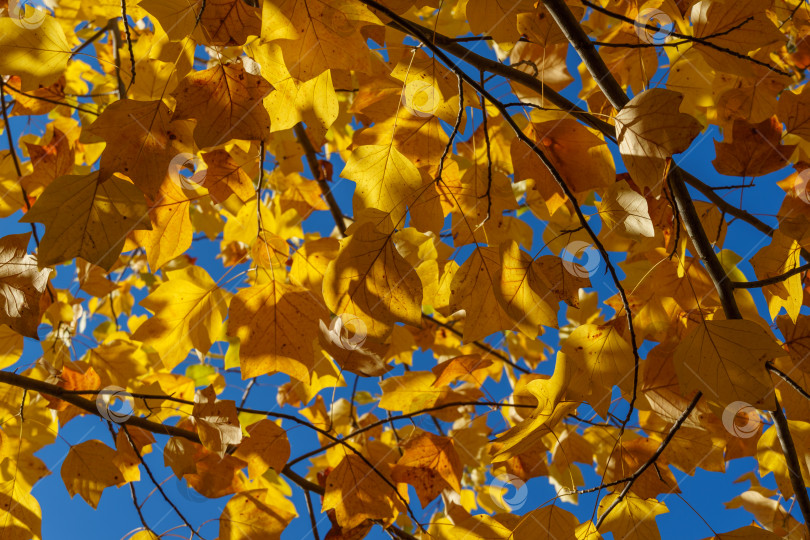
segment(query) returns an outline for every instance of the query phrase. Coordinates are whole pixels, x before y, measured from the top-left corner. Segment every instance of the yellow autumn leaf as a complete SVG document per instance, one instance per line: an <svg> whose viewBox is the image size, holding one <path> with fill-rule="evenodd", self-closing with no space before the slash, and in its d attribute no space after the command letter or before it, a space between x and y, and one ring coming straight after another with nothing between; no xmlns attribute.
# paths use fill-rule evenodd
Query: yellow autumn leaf
<svg viewBox="0 0 810 540"><path fill-rule="evenodd" d="M37 24L23 24L9 16L0 17L0 73L19 76L21 80L21 91L26 92L35 90L40 86L46 87L60 78L66 69L71 53L71 49L61 24L45 10L39 10L33 17L41 18ZM16 9L24 9L29 6L23 4Z"/></svg>
<svg viewBox="0 0 810 540"><path fill-rule="evenodd" d="M212 344L220 336L222 323L227 313L228 293L215 284L206 271L198 266L190 266L172 273L170 279L161 285L139 304L154 314L133 333L132 339L147 344L159 352L163 369L171 370L186 358L192 347L204 354L208 352Z"/></svg>
<svg viewBox="0 0 810 540"><path fill-rule="evenodd" d="M798 242L779 231L775 231L771 244L760 249L751 259L751 263L759 280L779 276L800 266L801 247ZM768 302L769 314L774 321L783 307L792 321L796 321L803 302L802 274L798 273L782 281L764 286L762 290Z"/></svg>
<svg viewBox="0 0 810 540"><path fill-rule="evenodd" d="M105 179L116 172L126 175L144 194L153 199L152 204L158 204L167 192L163 184L172 182L176 184L180 181L176 173L173 178L171 172L179 170L180 166L193 159L192 136L193 123L188 120L172 119L172 112L162 100L142 101L123 99L110 104L95 121L86 128L87 133L102 138L107 144L101 156L99 178Z"/></svg>
<svg viewBox="0 0 810 540"><path fill-rule="evenodd" d="M38 268L37 257L27 252L31 234L25 233L0 237L0 324L8 326L0 326L0 333L3 337L0 347L0 362L6 367L19 357L22 350L22 344L12 334L38 339L37 330L41 317L40 298L47 286L50 270L42 270Z"/></svg>
<svg viewBox="0 0 810 540"><path fill-rule="evenodd" d="M757 451L756 455L759 465L760 475L764 477L770 473L773 474L780 491L787 500L795 494L791 483L789 470L775 426L771 425L762 435L757 442ZM788 420L788 427L798 453L800 469L800 473L803 478L810 478L810 465L807 458L810 445L810 423L798 420Z"/></svg>
<svg viewBox="0 0 810 540"><path fill-rule="evenodd" d="M248 437L243 439L233 455L247 462L249 475L251 479L257 478L271 468L280 474L289 459L291 450L286 431L276 423L266 418L246 427Z"/></svg>
<svg viewBox="0 0 810 540"><path fill-rule="evenodd" d="M554 328L558 327L556 308L559 300L553 293L546 277L541 271L540 264L520 249L515 241L501 246L501 256L504 264L495 289L495 296L500 305L513 320L523 333L533 338L537 336L541 325Z"/></svg>
<svg viewBox="0 0 810 540"><path fill-rule="evenodd" d="M367 71L370 67L369 55L361 31L364 26L381 24L379 20L367 7L357 0L309 0L302 2L295 0L270 0L263 3L261 36L262 42L276 42L281 48L285 63L289 68L291 76L300 81L305 82L319 75L328 69L341 69Z"/></svg>
<svg viewBox="0 0 810 540"><path fill-rule="evenodd" d="M528 0L471 0L467 3L466 13L472 33L490 35L499 43L515 42L519 37L517 26L517 18L519 14L534 11L533 3Z"/></svg>
<svg viewBox="0 0 810 540"><path fill-rule="evenodd" d="M403 48L401 56L392 70L390 76L402 82L401 95L402 108L411 115L425 119L435 116L450 124L454 124L458 116L459 102L457 77L453 72L445 67L435 58L430 56L421 50L411 51ZM464 133L464 121L459 132ZM473 91L468 86L465 90Z"/></svg>
<svg viewBox="0 0 810 540"><path fill-rule="evenodd" d="M294 504L276 487L270 484L266 489L252 489L243 491L233 496L227 503L219 520L220 524L219 535L220 540L280 540L281 534L287 526L297 515Z"/></svg>
<svg viewBox="0 0 810 540"><path fill-rule="evenodd" d="M390 215L392 223L397 226L406 212L406 206L414 194L422 185L422 178L415 165L393 146L393 142L386 145L368 145L359 147L353 151L341 173L341 177L349 179L357 184L354 199L355 212L359 213L362 209L374 208Z"/></svg>
<svg viewBox="0 0 810 540"><path fill-rule="evenodd" d="M264 78L247 72L242 64L221 64L206 70L187 75L179 84L173 95L178 101L172 119L193 119L197 121L193 133L195 140L200 147L210 147L222 144L232 139L255 140L263 140L269 135L270 125L270 118L262 103L263 98L272 91L272 87Z"/></svg>
<svg viewBox="0 0 810 540"><path fill-rule="evenodd" d="M312 79L302 82L292 77L284 63L281 48L277 43L267 43L259 45L253 43L246 51L261 65L263 77L269 81L275 90L265 98L264 104L271 118L271 133L291 129L300 122L304 122L309 132L313 133L315 141L322 141L326 132L339 115L339 101L333 85L331 70L327 70Z"/></svg>
<svg viewBox="0 0 810 540"><path fill-rule="evenodd" d="M607 416L607 410L611 403L611 392L614 385L632 389L634 365L632 349L630 345L613 325L582 324L576 328L562 344L561 351L575 367L572 373L573 388L582 393L582 397L590 396L589 403L600 415Z"/></svg>
<svg viewBox="0 0 810 540"><path fill-rule="evenodd" d="M238 445L242 439L242 433L235 402L231 400L218 400L213 386L210 385L204 389L195 393L195 401L192 414L201 443L207 449L222 456L231 445Z"/></svg>
<svg viewBox="0 0 810 540"><path fill-rule="evenodd" d="M778 540L784 538L768 530L759 527L755 525L750 525L723 533L719 533L704 540Z"/></svg>
<svg viewBox="0 0 810 540"><path fill-rule="evenodd" d="M240 341L239 353L242 377L247 378L280 372L285 373L300 381L309 382L314 363L314 342L318 337L320 321L329 319L329 311L315 295L302 287L272 280L264 284L243 289L232 299L228 324L228 335L238 337Z"/></svg>
<svg viewBox="0 0 810 540"><path fill-rule="evenodd" d="M660 540L660 532L655 520L655 516L670 512L664 504L655 499L644 499L629 493L611 512L604 520L603 526L606 531L612 532L615 538L621 538L625 540ZM599 504L600 511L605 511L619 495L615 494L609 494L602 499Z"/></svg>
<svg viewBox="0 0 810 540"><path fill-rule="evenodd" d="M695 118L678 110L683 97L680 93L662 88L651 88L635 96L615 117L616 135L620 151L631 177L639 187L648 188L654 193L658 193L666 171L668 158L687 149L692 141L700 132L702 128Z"/></svg>
<svg viewBox="0 0 810 540"><path fill-rule="evenodd" d="M445 489L450 489L458 493L461 489L460 482L462 474L462 465L452 438L435 435L431 433L423 433L405 443L405 451L392 470L392 477L396 482L407 483L414 486L423 508L442 493Z"/></svg>
<svg viewBox="0 0 810 540"><path fill-rule="evenodd" d="M768 361L788 354L777 343L770 333L757 323L749 320L709 320L701 323L681 341L674 353L675 368L682 392L701 390L708 399L719 403L724 407L738 400L760 409L773 410L775 403L774 388L765 365Z"/></svg>
<svg viewBox="0 0 810 540"><path fill-rule="evenodd" d="M401 504L396 491L374 472L368 464L358 455L346 454L339 463L327 476L322 506L323 510L334 510L337 523L341 528L348 529L356 527L367 519L391 522L397 515Z"/></svg>
<svg viewBox="0 0 810 540"><path fill-rule="evenodd" d="M563 398L568 386L571 376L571 366L564 355L559 355L552 378L546 379L536 379L531 381L526 385L526 389L537 401L537 407L529 416L497 438L497 452L492 460L502 462L529 450L540 442L543 437L552 432L553 427L575 408L577 404L573 402L565 402Z"/></svg>
<svg viewBox="0 0 810 540"><path fill-rule="evenodd" d="M147 230L151 228L147 215L147 209L143 194L131 183L114 175L102 181L97 171L84 176L65 176L55 179L42 194L32 208L21 218L21 222L30 223L39 222L45 225L46 231L40 243L38 265L43 266L56 265L76 257L80 257L107 270L111 269L122 251L127 234L135 230Z"/></svg>
<svg viewBox="0 0 810 540"><path fill-rule="evenodd" d="M377 338L386 338L397 321L417 327L421 326L422 283L414 269L399 253L394 246L392 235L378 232L371 223L364 223L350 236L341 241L341 248L336 259L330 262L323 280L323 292L327 307L342 318L343 324L354 332Z"/></svg>
<svg viewBox="0 0 810 540"><path fill-rule="evenodd" d="M463 338L465 343L485 338L495 332L512 328L513 323L507 312L502 308L497 298L496 289L499 285L498 277L501 272L501 258L496 247L477 247L447 284L450 303L448 311L453 312L460 310L465 310Z"/></svg>
<svg viewBox="0 0 810 540"><path fill-rule="evenodd" d="M528 512L521 517L511 536L511 540L528 540L537 538L538 534L557 540L577 540L576 530L579 525L579 521L572 513L552 504Z"/></svg>
<svg viewBox="0 0 810 540"><path fill-rule="evenodd" d="M630 188L625 180L621 180L612 184L605 193L599 206L599 215L603 222L604 228L632 238L645 237L651 238L655 236L655 229L649 213L647 200L641 194Z"/></svg>
<svg viewBox="0 0 810 540"><path fill-rule="evenodd" d="M92 508L96 509L103 491L106 487L122 485L124 481L122 473L113 462L116 454L114 450L99 440L87 440L71 447L61 467L61 476L71 498L78 493Z"/></svg>
<svg viewBox="0 0 810 540"><path fill-rule="evenodd" d="M149 219L151 223L151 230L139 231L133 231L132 236L133 241L145 249L148 261L153 270L159 269L182 254L191 246L194 230L189 213L191 206L191 200L179 186L172 182L166 182L161 187L157 198L153 199L147 195L147 200L149 204Z"/></svg>

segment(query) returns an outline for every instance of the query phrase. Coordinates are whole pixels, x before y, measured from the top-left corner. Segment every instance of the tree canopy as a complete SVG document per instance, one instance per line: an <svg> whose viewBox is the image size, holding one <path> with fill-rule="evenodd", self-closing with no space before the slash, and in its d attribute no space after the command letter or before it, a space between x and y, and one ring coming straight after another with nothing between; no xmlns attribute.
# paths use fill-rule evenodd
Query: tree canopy
<svg viewBox="0 0 810 540"><path fill-rule="evenodd" d="M696 512L706 527L676 535L734 539L810 538L810 362L810 95L804 79L810 60L810 8L801 0L354 0L60 0L45 7L0 0L0 99L4 140L0 163L0 540L41 539L43 519L58 511L35 487L51 473L94 510L119 487L132 501L118 508L133 540L175 537L232 540L320 537L349 540L385 533L400 539L660 539L657 516L675 511ZM719 473L736 491L724 508L745 510L748 521L729 531L690 505L681 481L704 472ZM167 486L180 481L202 500L222 499L218 514L198 523ZM684 164L712 138L715 158L697 169ZM729 478L731 461L754 462L752 472ZM554 488L550 500L532 491L541 482ZM52 448L62 449L59 462L42 457Z"/></svg>

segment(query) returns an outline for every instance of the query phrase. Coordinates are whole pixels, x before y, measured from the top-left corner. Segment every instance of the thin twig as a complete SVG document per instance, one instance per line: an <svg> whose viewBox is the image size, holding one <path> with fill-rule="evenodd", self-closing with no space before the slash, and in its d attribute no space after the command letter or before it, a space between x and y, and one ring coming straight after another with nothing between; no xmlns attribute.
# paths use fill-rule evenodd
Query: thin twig
<svg viewBox="0 0 810 540"><path fill-rule="evenodd" d="M702 396L702 392L697 392L690 403L682 413L660 444L654 453L630 476L610 485L627 481L627 485L622 490L619 495L604 512L599 518L596 524L596 528L599 529L605 519L611 512L625 497L636 480L651 466L655 464L663 452L696 406Z"/></svg>
<svg viewBox="0 0 810 540"><path fill-rule="evenodd" d="M717 45L707 39L709 37L715 37L737 29L750 21L753 17L749 17L731 29L725 32L704 38L682 34L676 31L667 32L674 38L693 42L732 56L761 66L781 75L788 77L793 73L783 71L768 64L736 51L723 47ZM640 28L644 28L653 31L659 31L661 28L648 24L639 22L623 15L615 13L599 5L586 0L580 0L582 4L608 16L628 23Z"/></svg>
<svg viewBox="0 0 810 540"><path fill-rule="evenodd" d="M21 167L14 143L12 132L9 120L5 95L5 84L0 76L0 106L2 109L2 114L8 141L9 149L18 179L22 177ZM20 182L19 185L24 204L27 211L30 211L31 206L25 189ZM40 241L36 228L33 222L30 225L36 246L39 247ZM48 288L51 298L53 298L50 288Z"/></svg>
<svg viewBox="0 0 810 540"><path fill-rule="evenodd" d="M311 524L311 528L314 540L321 540L318 532L316 519L311 499L310 491L305 489L304 492L307 508L310 519Z"/></svg>
<svg viewBox="0 0 810 540"><path fill-rule="evenodd" d="M424 414L449 408L472 406L483 406L500 408L502 407L535 409L535 406L526 404L514 404L494 402L453 402L426 408L416 411L399 415L390 415L390 410L387 419L379 420L364 426L343 437L340 441L344 442L387 423L391 425L392 430L395 432L393 422L399 420L410 419ZM339 444L338 442L332 442L289 461L288 465L292 466L304 460L327 450Z"/></svg>
<svg viewBox="0 0 810 540"><path fill-rule="evenodd" d="M616 142L614 126L591 113L577 106L540 80L513 67L479 55L468 49L454 39L426 28L410 21L410 26L425 35L430 33L433 44L479 70L483 70L524 86L538 93L559 110L568 114L587 125L599 131L608 140ZM686 182L696 189L723 212L743 221L770 237L774 235L774 229L752 214L727 202L708 185L687 171L680 169ZM386 24L400 31L410 32L400 24L395 19ZM802 247L802 256L810 261L810 253ZM531 106L542 109L542 107L518 103L507 106Z"/></svg>
<svg viewBox="0 0 810 540"><path fill-rule="evenodd" d="M785 381L799 394L806 399L810 400L810 394L788 375L770 363L766 363L766 368L771 372L776 374Z"/></svg>
<svg viewBox="0 0 810 540"><path fill-rule="evenodd" d="M303 124L299 123L294 126L294 132L299 143L303 147L308 165L311 173L317 182L326 201L341 236L345 236L346 230L345 219L327 181L323 174L317 157L317 153L304 129Z"/></svg>
<svg viewBox="0 0 810 540"><path fill-rule="evenodd" d="M473 341L471 344L491 355L515 369L523 373L531 373L531 371L519 365L504 354L483 342L477 341ZM448 330L458 337L462 337L463 333L455 329L450 323L442 322L428 315L424 314L421 317L439 326Z"/></svg>
<svg viewBox="0 0 810 540"><path fill-rule="evenodd" d="M173 502L166 494L161 484L155 478L150 468L145 461L127 429L126 425L122 424L119 426L123 431L134 453L135 453L150 479L163 498L170 506L187 527L191 530L193 534L202 540L205 540L194 528L185 517Z"/></svg>
<svg viewBox="0 0 810 540"><path fill-rule="evenodd" d="M15 93L25 96L32 99L50 103L55 105L68 107L83 113L95 116L99 116L100 113L92 110L83 108L77 105L48 98L27 93L18 88L16 88L12 85L5 82L0 77L0 86L5 86Z"/></svg>
<svg viewBox="0 0 810 540"><path fill-rule="evenodd" d="M136 65L134 56L129 23L126 8L127 10L126 0L121 0L122 4L122 16L125 32L126 41L130 58L131 68L130 66L131 75L131 79L128 87L130 88L134 85L136 76Z"/></svg>
<svg viewBox="0 0 810 540"><path fill-rule="evenodd" d="M614 108L619 111L629 100L619 84L608 69L588 38L583 29L568 7L562 0L544 0L544 4L562 32L580 56L587 68ZM624 289L604 247L599 243L578 206L573 200L573 195L569 193L566 186L565 193L573 203L581 222L592 238L606 264L621 297L627 320L634 360L633 387L627 415L621 425L620 436L623 432L634 411L638 390L639 367L640 359L633 321L633 315Z"/></svg>
<svg viewBox="0 0 810 540"><path fill-rule="evenodd" d="M806 263L806 264L799 266L779 275L755 281L743 282L732 282L732 287L737 288L742 288L746 289L757 288L782 282L793 276L804 272L810 270L810 263Z"/></svg>

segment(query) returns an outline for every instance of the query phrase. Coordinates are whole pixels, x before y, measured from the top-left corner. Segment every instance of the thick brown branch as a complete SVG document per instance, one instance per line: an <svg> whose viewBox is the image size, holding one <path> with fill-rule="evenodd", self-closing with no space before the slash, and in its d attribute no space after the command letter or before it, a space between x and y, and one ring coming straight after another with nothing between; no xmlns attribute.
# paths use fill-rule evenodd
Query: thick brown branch
<svg viewBox="0 0 810 540"><path fill-rule="evenodd" d="M0 86L6 87L15 93L25 96L29 98L49 103L60 106L64 106L89 115L99 116L98 112L88 109L83 108L80 106L69 103L27 93L5 82L0 77Z"/></svg>
<svg viewBox="0 0 810 540"><path fill-rule="evenodd" d="M805 521L805 526L810 533L810 501L808 498L807 488L802 476L802 472L794 442L790 433L788 421L781 406L777 399L776 410L771 412L776 431L786 462L792 487L793 488L795 497Z"/></svg>
<svg viewBox="0 0 810 540"><path fill-rule="evenodd" d="M121 57L120 50L122 46L122 42L120 33L117 22L117 19L111 19L108 23L107 27L110 31L112 38L115 70L118 86L119 99L126 99L127 95L127 89L121 76Z"/></svg>
<svg viewBox="0 0 810 540"><path fill-rule="evenodd" d="M620 111L629 100L621 86L612 74L598 53L577 19L562 0L542 0L545 6L569 42L580 56L591 75L616 111Z"/></svg>
<svg viewBox="0 0 810 540"><path fill-rule="evenodd" d="M95 402L82 397L55 385L28 377L5 371L0 371L0 382L24 389L34 391L58 398L96 416L102 416ZM141 417L132 416L119 423L123 425L131 425L154 433L180 437L198 444L202 444L198 434L185 429L170 425L153 422ZM350 451L357 455L401 497L395 486L384 476L358 451L343 440L338 439L329 433L312 426L315 429L331 439L337 444L342 444ZM301 477L292 471L289 466L285 466L281 473L303 488L323 495L323 488ZM414 523L421 527L406 501L402 500ZM285 414L284 418L289 418L304 424L312 425ZM100 391L91 391L97 395ZM251 409L242 409L248 411Z"/></svg>
<svg viewBox="0 0 810 540"><path fill-rule="evenodd" d="M0 371L0 382L25 389L56 397L87 412L98 416L102 416L95 402L69 392L58 386L49 383L6 371ZM199 436L195 433L175 426L162 424L150 421L141 417L133 416L121 423L141 428L154 433L185 438L193 442L200 443Z"/></svg>

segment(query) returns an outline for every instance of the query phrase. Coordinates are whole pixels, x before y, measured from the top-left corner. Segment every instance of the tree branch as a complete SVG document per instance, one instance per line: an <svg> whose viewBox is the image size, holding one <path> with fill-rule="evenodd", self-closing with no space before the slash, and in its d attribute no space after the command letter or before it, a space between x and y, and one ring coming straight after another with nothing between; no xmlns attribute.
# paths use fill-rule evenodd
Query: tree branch
<svg viewBox="0 0 810 540"><path fill-rule="evenodd" d="M787 374L782 371L774 366L770 362L765 365L767 369L781 378L785 381L799 394L806 399L810 400L810 393L809 393Z"/></svg>
<svg viewBox="0 0 810 540"><path fill-rule="evenodd" d="M304 129L303 124L299 123L294 126L294 132L299 143L304 149L307 163L313 177L317 181L327 203L336 225L341 236L345 236L346 230L345 219L326 179L323 177L317 156L317 153Z"/></svg>
<svg viewBox="0 0 810 540"><path fill-rule="evenodd" d="M144 468L151 481L163 498L180 518L183 522L192 532L196 536L202 540L205 540L194 528L164 491L162 485L155 478L150 468L145 461L133 440L126 426L122 424L120 427L123 431L133 451L137 456L139 461Z"/></svg>
<svg viewBox="0 0 810 540"><path fill-rule="evenodd" d="M810 269L810 263L806 263L806 264L799 266L779 275L755 281L743 282L732 282L732 288L742 288L746 289L757 288L782 282L795 275L800 274Z"/></svg>
<svg viewBox="0 0 810 540"><path fill-rule="evenodd" d="M391 415L386 418L361 427L345 436L339 441L344 442L355 437L382 425L390 423L393 430L393 422L399 420L414 418L423 414L455 407L473 406L503 407L536 409L534 405L514 404L508 404L496 402L451 402L418 410L410 413L406 413L399 415ZM339 444L336 440L321 447L306 453L296 458L289 461L288 465L292 466L304 460L327 450Z"/></svg>
<svg viewBox="0 0 810 540"><path fill-rule="evenodd" d="M625 479L616 482L612 482L608 485L613 485L627 481L627 485L623 489L619 495L611 504L599 518L596 524L596 528L599 529L605 519L627 494L634 483L649 467L656 463L661 455L702 397L702 392L697 392L690 403L682 413L660 444L656 450L645 463L640 466L634 473Z"/></svg>
<svg viewBox="0 0 810 540"><path fill-rule="evenodd" d="M472 344L503 362L509 365L513 368L523 373L531 373L531 371L519 365L504 354L483 342L477 341L473 341ZM448 323L440 321L424 313L421 318L428 320L437 325L448 330L458 337L462 337L463 333L457 330L451 325Z"/></svg>
<svg viewBox="0 0 810 540"><path fill-rule="evenodd" d="M553 163L520 128L510 114L507 108L484 88L472 77L466 73L457 65L438 47L432 42L430 34L423 34L419 27L374 0L361 0L361 2L376 9L395 21L428 48L458 76L462 78L480 94L495 106L520 141L527 145L534 154L540 159L572 206L579 221L604 261L620 297L626 316L634 360L634 379L630 410L632 411L637 396L639 356L632 313L627 295L615 269L604 246L590 225L572 191Z"/></svg>
<svg viewBox="0 0 810 540"><path fill-rule="evenodd" d="M455 40L410 21L410 25L424 35L430 35L432 43L477 69L501 76L507 79L525 86L537 93L564 112L600 132L609 140L615 142L615 130L614 126L577 106L541 81L529 74L509 66L474 53ZM681 169L685 181L698 191L723 212L747 223L768 236L774 236L774 229L752 214L729 203L721 197L709 186L687 171ZM411 34L410 30L393 21L387 24L400 31ZM802 256L810 260L810 252L802 248Z"/></svg>
<svg viewBox="0 0 810 540"><path fill-rule="evenodd" d="M715 253L698 216L679 169L673 168L670 173L671 188L684 226L718 293L727 319L741 319L742 317L733 294L732 282L726 274ZM629 101L623 90L604 63L563 0L543 0L546 6L580 55L588 70L614 107L619 110ZM789 432L787 420L777 399L776 410L772 413L788 466L795 495L805 520L806 526L810 532L810 499L804 486L795 446ZM624 490L600 519L597 526L602 522L609 511L622 499L628 490Z"/></svg>
<svg viewBox="0 0 810 540"><path fill-rule="evenodd" d="M783 71L770 65L749 56L727 48L719 46L707 39L713 37L721 36L739 28L751 20L750 17L741 23L726 31L702 38L694 36L691 36L674 31L668 33L675 38L693 42L732 56L766 68L785 77L790 77L792 73ZM586 0L580 0L582 4L608 16L628 23L634 26L656 31L661 29L649 24L644 24L625 16L613 12L599 5Z"/></svg>

